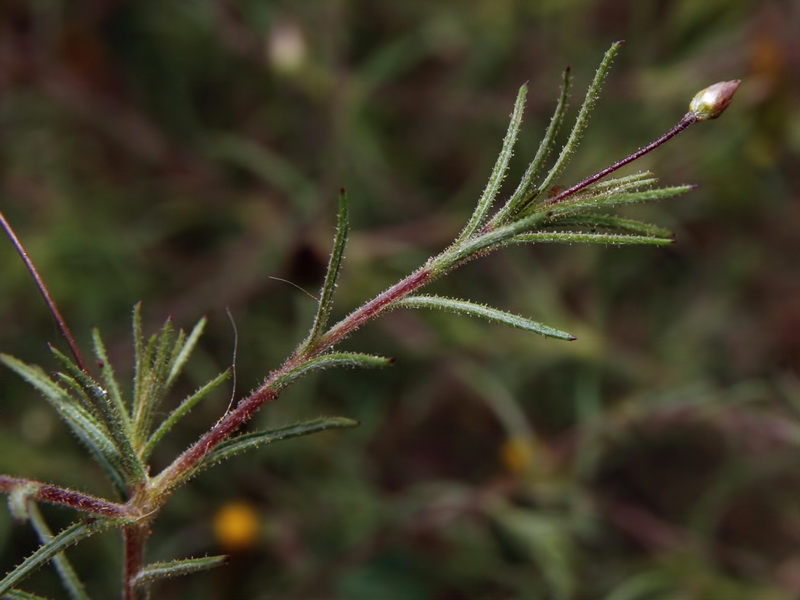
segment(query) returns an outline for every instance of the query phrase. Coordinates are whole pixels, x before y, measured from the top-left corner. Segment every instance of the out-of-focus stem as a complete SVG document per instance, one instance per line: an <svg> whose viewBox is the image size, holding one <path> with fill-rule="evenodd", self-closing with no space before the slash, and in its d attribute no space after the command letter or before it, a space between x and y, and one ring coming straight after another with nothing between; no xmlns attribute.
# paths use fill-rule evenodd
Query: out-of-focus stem
<svg viewBox="0 0 800 600"><path fill-rule="evenodd" d="M58 327L66 341L74 357L77 364L81 370L88 374L89 370L72 333L67 324L33 262L27 253L23 245L2 212L0 210L0 224L16 249L33 279L45 301Z"/></svg>

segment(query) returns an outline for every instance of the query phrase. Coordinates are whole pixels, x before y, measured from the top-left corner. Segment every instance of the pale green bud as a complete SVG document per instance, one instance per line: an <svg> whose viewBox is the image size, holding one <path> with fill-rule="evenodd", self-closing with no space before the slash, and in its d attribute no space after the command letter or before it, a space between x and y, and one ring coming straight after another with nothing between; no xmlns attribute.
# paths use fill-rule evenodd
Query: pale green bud
<svg viewBox="0 0 800 600"><path fill-rule="evenodd" d="M740 80L730 80L716 83L702 90L696 94L690 103L689 108L690 112L694 114L696 120L701 121L718 118L721 115L730 103L735 92L740 84Z"/></svg>

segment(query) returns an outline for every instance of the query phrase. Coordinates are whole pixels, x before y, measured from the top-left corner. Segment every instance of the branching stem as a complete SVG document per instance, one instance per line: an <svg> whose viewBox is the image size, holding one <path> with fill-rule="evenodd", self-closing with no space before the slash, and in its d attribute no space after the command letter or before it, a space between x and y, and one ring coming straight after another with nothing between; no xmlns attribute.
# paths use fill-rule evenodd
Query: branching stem
<svg viewBox="0 0 800 600"><path fill-rule="evenodd" d="M604 169L588 177L576 184L562 191L545 203L547 205L555 204L592 184L624 166L638 159L666 142L691 125L698 121L696 114L690 111L669 131L657 139L628 156L616 162Z"/></svg>
<svg viewBox="0 0 800 600"><path fill-rule="evenodd" d="M267 402L276 399L281 392L277 383L284 374L327 351L364 324L382 313L398 301L416 291L445 272L457 267L470 258L497 248L506 240L534 226L546 216L546 212L540 211L506 226L495 230L485 228L477 234L455 244L431 260L426 265L386 290L337 323L310 345L302 344L280 369L272 373L265 383L253 394L239 402L236 408L228 413L210 430L151 481L151 489L162 491L172 488L181 480L215 447L236 431L246 422ZM658 147L697 121L696 115L690 112L671 130L646 146L562 192L550 200L547 205L555 204Z"/></svg>

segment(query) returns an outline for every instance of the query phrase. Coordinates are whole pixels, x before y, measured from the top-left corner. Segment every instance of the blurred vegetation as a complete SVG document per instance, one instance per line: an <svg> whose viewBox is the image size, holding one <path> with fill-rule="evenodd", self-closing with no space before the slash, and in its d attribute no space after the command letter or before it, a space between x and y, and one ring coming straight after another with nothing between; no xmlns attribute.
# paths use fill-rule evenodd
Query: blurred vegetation
<svg viewBox="0 0 800 600"><path fill-rule="evenodd" d="M81 342L99 325L119 373L131 369L130 308L141 299L153 328L169 313L184 328L206 313L212 322L183 384L189 391L231 362L235 338L224 308L229 306L238 327L237 392L253 388L306 333L315 303L296 287L317 291L331 244L337 188L348 188L354 229L339 288L338 307L355 307L454 238L480 193L497 152L519 84L532 82L521 147L532 155L555 102L562 68L571 65L579 98L605 48L617 38L627 42L564 184L572 183L656 137L678 120L695 91L720 79L744 79L734 103L721 120L693 129L641 162L668 183L698 182L701 188L685 198L633 213L676 230L678 242L668 249L547 247L506 251L470 265L437 287L437 292L490 302L577 334L579 341L566 344L459 317L397 311L353 337L345 346L399 357L389 371L328 373L301 383L257 417L274 425L328 413L361 419L361 428L288 442L205 474L175 496L155 525L151 560L233 551L227 567L163 585L163 597L219 598L732 600L800 598L800 234L799 4L791 1L449 0L438 2L263 1L7 0L0 9L0 200ZM0 375L0 471L105 493L107 484L36 394L5 370ZM50 316L9 243L0 243L0 350L51 367L45 343L60 341ZM97 568L97 555L118 557L118 540L109 534L72 551L94 597L115 597L116 573ZM4 571L36 545L33 533L0 513L0 569ZM191 427L165 440L163 463L217 419L229 401L223 395L194 414ZM31 590L58 598L57 582L45 571ZM67 510L45 510L56 526L69 520Z"/></svg>

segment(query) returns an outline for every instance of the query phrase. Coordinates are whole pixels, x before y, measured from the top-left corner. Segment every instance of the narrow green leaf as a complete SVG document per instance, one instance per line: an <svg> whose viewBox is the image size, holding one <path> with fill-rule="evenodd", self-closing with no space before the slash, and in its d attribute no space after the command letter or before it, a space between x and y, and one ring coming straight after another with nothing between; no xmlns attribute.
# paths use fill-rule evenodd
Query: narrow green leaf
<svg viewBox="0 0 800 600"><path fill-rule="evenodd" d="M196 345L207 323L207 319L203 316L197 323L192 330L185 342L181 344L176 344L175 348L181 348L171 364L170 371L165 383L166 386L170 386L180 373L188 360Z"/></svg>
<svg viewBox="0 0 800 600"><path fill-rule="evenodd" d="M337 218L337 225L334 242L325 277L318 302L318 309L310 332L304 344L304 348L310 346L323 334L331 313L333 304L333 298L339 275L349 232L349 208L346 192L342 189L339 195Z"/></svg>
<svg viewBox="0 0 800 600"><path fill-rule="evenodd" d="M204 458L197 468L199 470L209 467L242 452L264 446L275 442L282 441L312 434L332 429L350 428L359 425L358 421L343 417L322 417L315 419L293 424L270 430L242 434L222 442Z"/></svg>
<svg viewBox="0 0 800 600"><path fill-rule="evenodd" d="M53 373L53 377L64 383L72 391L71 398L78 399L80 405L94 421L96 427L102 430L103 434L110 439L118 450L124 447L127 439L123 433L110 426L102 413L98 410L95 399L89 398L86 388L65 373ZM124 469L128 473L143 473L143 467L136 465L135 453L131 451L127 453L120 451L120 455ZM111 475L111 471L117 471L117 467L112 465L108 456L103 457L98 455L98 449L92 447L81 435L77 434L79 438L95 452L102 464L108 466L107 470ZM121 489L122 479L116 475L112 475L113 482ZM94 392L95 397L104 390L97 385L99 391Z"/></svg>
<svg viewBox="0 0 800 600"><path fill-rule="evenodd" d="M166 578L185 575L207 570L220 566L226 562L228 558L225 554L207 557L186 559L171 561L151 563L143 568L136 576L134 580L134 585L137 586L147 583Z"/></svg>
<svg viewBox="0 0 800 600"><path fill-rule="evenodd" d="M602 209L622 205L655 201L664 199L682 194L694 189L693 185L678 186L659 188L627 193L613 193L597 195L580 195L568 198L556 204L547 206L547 214L551 217L564 214L584 213L588 210Z"/></svg>
<svg viewBox="0 0 800 600"><path fill-rule="evenodd" d="M275 388L281 388L286 386L314 371L336 367L354 367L371 368L389 366L394 359L374 355L359 353L336 353L330 352L309 360L275 380Z"/></svg>
<svg viewBox="0 0 800 600"><path fill-rule="evenodd" d="M568 98L571 81L570 69L564 69L560 95L554 112L547 129L534 157L520 181L519 185L507 203L490 222L495 227L505 222L508 217L515 214L520 208L526 204L540 191L533 187L533 182L539 175L545 160L552 150L559 130L563 122L568 104Z"/></svg>
<svg viewBox="0 0 800 600"><path fill-rule="evenodd" d="M539 193L548 190L557 180L566 166L571 156L576 149L587 127L589 116L599 95L603 83L613 60L621 48L622 42L615 42L607 51L597 70L594 78L588 89L583 103L581 107L570 135L555 163L543 181L538 187Z"/></svg>
<svg viewBox="0 0 800 600"><path fill-rule="evenodd" d="M519 235L509 239L510 243L597 243L621 245L630 245L634 244L645 245L668 245L674 243L672 237L666 238L646 235L587 232L546 231Z"/></svg>
<svg viewBox="0 0 800 600"><path fill-rule="evenodd" d="M595 194L611 191L615 193L634 191L648 188L658 183L658 179L650 171L642 171L631 175L598 181L588 186L581 191L582 194L588 193Z"/></svg>
<svg viewBox="0 0 800 600"><path fill-rule="evenodd" d="M146 376L140 391L142 395L135 400L135 410L132 423L133 427L135 443L137 447L144 441L148 434L151 425L154 412L163 399L166 392L164 384L168 376L173 345L174 327L171 319L167 319L159 332L151 337L145 349L143 358L145 362Z"/></svg>
<svg viewBox="0 0 800 600"><path fill-rule="evenodd" d="M527 318L486 306L467 301L437 296L420 296L408 296L396 304L410 308L437 309L464 315L476 317L511 326L520 329L559 339L570 340L577 339L570 334L550 327Z"/></svg>
<svg viewBox="0 0 800 600"><path fill-rule="evenodd" d="M71 598L75 600L89 600L89 597L83 585L74 569L64 553L60 552L53 557L53 563L61 579L63 584ZM46 545L53 539L53 535L51 531L34 501L28 500L28 512L30 516L31 522L37 533L41 542Z"/></svg>
<svg viewBox="0 0 800 600"><path fill-rule="evenodd" d="M98 419L102 419L102 412L96 400L98 393L95 388L99 388L99 384L88 374L82 370L67 356L55 347L50 344L49 349L55 358L68 373L59 377L71 388L75 391L73 398L77 401L89 412Z"/></svg>
<svg viewBox="0 0 800 600"><path fill-rule="evenodd" d="M124 427L125 431L130 431L130 419L112 366L108 358L107 352L98 329L94 328L92 332L94 345L95 354L101 364L101 372L104 384L110 400L115 407L115 411Z"/></svg>
<svg viewBox="0 0 800 600"><path fill-rule="evenodd" d="M486 253L501 247L512 237L540 226L553 216L547 211L543 210L536 213L516 219L510 223L498 227L480 235L465 240L451 247L426 263L426 267L434 274L438 276L473 258L481 253Z"/></svg>
<svg viewBox="0 0 800 600"><path fill-rule="evenodd" d="M29 576L37 569L48 562L55 556L67 548L96 533L125 524L127 521L119 519L99 519L91 521L78 521L63 530L47 543L42 545L9 573L0 582L0 597L5 594Z"/></svg>
<svg viewBox="0 0 800 600"><path fill-rule="evenodd" d="M67 388L69 396L88 412L98 418L101 418L96 406L83 387L74 379L68 375L60 372L54 372L52 377L57 385L61 384Z"/></svg>
<svg viewBox="0 0 800 600"><path fill-rule="evenodd" d="M142 390L147 372L147 361L144 360L145 347L142 326L142 319L141 315L142 303L138 302L134 307L132 315L134 350L134 382L133 401L131 407L131 417L136 413L138 403L143 394Z"/></svg>
<svg viewBox="0 0 800 600"><path fill-rule="evenodd" d="M132 418L132 424L136 425L141 419L141 415L144 408L151 398L156 376L155 357L159 335L155 334L150 336L147 340L143 340L142 354L137 359L137 370L141 369L141 378L140 385L137 391L137 395L134 399L134 404Z"/></svg>
<svg viewBox="0 0 800 600"><path fill-rule="evenodd" d="M171 362L172 351L174 346L173 341L175 334L174 322L169 317L165 322L160 331L155 337L156 342L153 363L154 376L153 379L155 386L160 387L163 383L167 379Z"/></svg>
<svg viewBox="0 0 800 600"><path fill-rule="evenodd" d="M119 489L125 490L124 460L111 435L104 425L82 407L63 389L50 380L40 367L28 365L9 355L0 355L0 360L43 394L74 433L93 453Z"/></svg>
<svg viewBox="0 0 800 600"><path fill-rule="evenodd" d="M18 589L9 590L9 591L0 597L4 600L48 600L47 598L28 592L23 591Z"/></svg>
<svg viewBox="0 0 800 600"><path fill-rule="evenodd" d="M630 233L673 240L674 236L673 232L659 226L635 220L623 218L611 215L591 214L565 216L553 222L552 226L561 227L568 226L579 226L593 228L599 228L622 232ZM548 222L547 226L551 226Z"/></svg>
<svg viewBox="0 0 800 600"><path fill-rule="evenodd" d="M487 185L469 221L457 239L456 243L474 234L482 226L501 187L503 181L507 173L522 121L528 86L526 84L520 87L500 153L490 175Z"/></svg>
<svg viewBox="0 0 800 600"><path fill-rule="evenodd" d="M56 374L75 391L75 395L81 400L88 398L90 402L87 412L102 426L103 431L113 439L115 446L118 450L126 472L138 481L142 481L146 475L146 469L137 456L130 439L129 422L123 406L111 400L107 391L92 377L80 369L66 356L55 348L51 347L51 351L57 359L65 365L72 377L62 374Z"/></svg>
<svg viewBox="0 0 800 600"><path fill-rule="evenodd" d="M152 451L159 441L163 438L181 418L187 415L196 404L230 377L231 373L230 368L220 374L214 379L207 383L193 394L183 400L179 406L173 410L150 437L140 454L142 460L147 460Z"/></svg>

